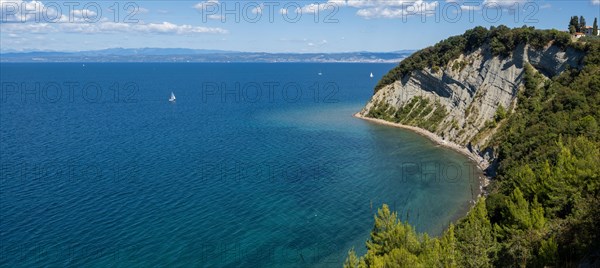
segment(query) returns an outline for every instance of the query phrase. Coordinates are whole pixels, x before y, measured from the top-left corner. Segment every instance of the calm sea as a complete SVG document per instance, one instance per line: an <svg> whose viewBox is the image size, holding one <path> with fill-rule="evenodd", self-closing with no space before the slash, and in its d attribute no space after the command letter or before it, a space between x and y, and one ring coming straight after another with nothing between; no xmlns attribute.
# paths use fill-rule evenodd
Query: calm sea
<svg viewBox="0 0 600 268"><path fill-rule="evenodd" d="M145 266L256 267L339 267L352 246L361 254L372 227L375 210L385 202L419 230L438 234L467 207L477 183L467 159L458 153L439 147L417 134L364 121L351 117L367 102L378 79L394 66L390 64L302 64L64 63L1 64L0 135L0 264L7 267L55 266L116 267ZM168 101L171 91L177 96L174 104Z"/></svg>

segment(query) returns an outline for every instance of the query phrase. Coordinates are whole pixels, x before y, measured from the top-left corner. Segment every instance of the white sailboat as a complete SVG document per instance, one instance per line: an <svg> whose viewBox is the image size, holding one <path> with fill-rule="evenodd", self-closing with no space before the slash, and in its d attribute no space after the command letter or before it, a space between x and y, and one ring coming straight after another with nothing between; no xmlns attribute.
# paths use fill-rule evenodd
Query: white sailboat
<svg viewBox="0 0 600 268"><path fill-rule="evenodd" d="M170 102L175 102L176 100L176 98L173 92L171 92L171 95L169 99Z"/></svg>
<svg viewBox="0 0 600 268"><path fill-rule="evenodd" d="M372 72L370 74L370 78L373 78L374 76Z"/></svg>

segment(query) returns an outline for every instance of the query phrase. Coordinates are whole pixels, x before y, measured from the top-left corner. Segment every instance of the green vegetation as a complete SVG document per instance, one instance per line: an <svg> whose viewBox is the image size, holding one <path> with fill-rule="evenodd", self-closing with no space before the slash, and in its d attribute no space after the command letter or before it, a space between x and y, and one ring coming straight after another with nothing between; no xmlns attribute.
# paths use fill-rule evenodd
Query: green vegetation
<svg viewBox="0 0 600 268"><path fill-rule="evenodd" d="M570 19L568 28L570 33L573 34L576 32L583 32L586 27L586 21L584 17L582 16L578 17L576 16L572 16Z"/></svg>
<svg viewBox="0 0 600 268"><path fill-rule="evenodd" d="M343 266L348 268L363 267L458 267L462 260L456 256L461 256L457 241L457 237L454 226L449 227L441 238L430 238L426 235L418 235L414 229L408 224L399 220L396 213L390 211L387 205L383 205L375 217L375 224L369 240L367 242L368 254L359 259L351 249Z"/></svg>
<svg viewBox="0 0 600 268"><path fill-rule="evenodd" d="M366 115L369 117L383 119L387 121L393 121L392 114L391 116L390 110L392 110L391 106L385 102L379 102L370 109L368 114ZM412 101L408 104L411 105Z"/></svg>
<svg viewBox="0 0 600 268"><path fill-rule="evenodd" d="M584 31L586 27L586 21L584 17L582 16L578 17L573 15L570 19L568 27L570 35L571 34L573 34L577 32L584 32ZM597 36L598 34L598 29L597 18L594 18L594 20L592 28L592 36Z"/></svg>
<svg viewBox="0 0 600 268"><path fill-rule="evenodd" d="M496 111L495 118L494 116L495 122L498 122L506 118L507 114L507 112L503 106L501 105L499 105Z"/></svg>
<svg viewBox="0 0 600 268"><path fill-rule="evenodd" d="M571 34L573 34L579 31L579 20L577 16L572 16L570 19L568 27L570 35Z"/></svg>
<svg viewBox="0 0 600 268"><path fill-rule="evenodd" d="M550 79L545 78L534 67L527 65L524 71L524 89L519 92L517 107L509 114L504 107L499 107L494 118L494 124L503 121L489 143L499 151L499 165L496 176L488 188L489 194L487 198L480 198L465 218L452 225L439 237L430 237L426 234L419 234L408 224L402 222L384 205L375 217L375 225L367 244L367 253L359 258L351 251L344 267L567 267L576 266L587 255L600 247L600 157L600 52L600 40L565 44L584 51L583 67L579 69L569 69ZM514 34L504 33L497 38L502 39L508 36L522 36L516 32L533 31L527 36L562 36L548 31L534 31L530 28L508 30ZM410 118L424 100L413 99L397 113ZM484 35L474 35L489 41L492 30ZM423 61L430 62L423 54ZM404 117L400 120L415 120ZM477 28L469 31L483 31Z"/></svg>
<svg viewBox="0 0 600 268"><path fill-rule="evenodd" d="M375 92L387 85L399 80L413 71L428 68L432 68L432 70L439 70L447 67L450 62L456 59L462 54L471 52L482 47L488 49L492 55L504 57L509 56L518 45L526 43L538 48L542 48L552 41L561 48L565 48L570 42L571 37L568 33L557 31L559 30L537 30L533 27L528 27L524 26L520 28L511 29L503 25L496 27L491 27L489 30L483 27L476 27L467 31L462 35L451 37L432 46L416 52L404 60L396 67L386 74L375 87ZM466 63L455 63L450 67L454 70L462 70L466 65Z"/></svg>
<svg viewBox="0 0 600 268"><path fill-rule="evenodd" d="M396 109L384 102L377 103L369 112L367 115L369 117L382 119L393 122L416 126L435 132L441 121L446 117L447 113L445 107L438 102L430 103L430 100L419 96L415 96L407 103L403 107Z"/></svg>
<svg viewBox="0 0 600 268"><path fill-rule="evenodd" d="M456 61L452 66L452 70L460 72L461 71L468 65L466 61Z"/></svg>
<svg viewBox="0 0 600 268"><path fill-rule="evenodd" d="M590 41L592 42L600 40L600 36L585 36L578 39L582 42L586 42Z"/></svg>

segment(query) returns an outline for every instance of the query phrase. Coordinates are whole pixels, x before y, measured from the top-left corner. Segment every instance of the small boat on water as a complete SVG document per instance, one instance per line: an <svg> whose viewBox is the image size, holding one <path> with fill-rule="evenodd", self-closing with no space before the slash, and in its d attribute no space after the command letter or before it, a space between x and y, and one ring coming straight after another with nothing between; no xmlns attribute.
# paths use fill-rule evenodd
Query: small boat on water
<svg viewBox="0 0 600 268"><path fill-rule="evenodd" d="M175 102L176 100L176 98L173 92L171 92L171 95L169 99L169 102Z"/></svg>
<svg viewBox="0 0 600 268"><path fill-rule="evenodd" d="M370 78L373 78L374 76L372 72L370 74Z"/></svg>

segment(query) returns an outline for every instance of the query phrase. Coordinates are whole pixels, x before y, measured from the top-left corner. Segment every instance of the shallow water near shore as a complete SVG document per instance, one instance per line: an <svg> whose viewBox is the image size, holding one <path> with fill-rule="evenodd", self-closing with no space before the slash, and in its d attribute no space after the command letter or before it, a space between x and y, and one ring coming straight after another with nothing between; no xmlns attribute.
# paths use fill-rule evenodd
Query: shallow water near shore
<svg viewBox="0 0 600 268"><path fill-rule="evenodd" d="M154 63L134 64L111 63L50 63L46 64L1 64L2 96L0 111L0 241L2 264L10 267L39 265L62 266L128 266L285 267L339 267L351 246L363 253L377 208L386 203L419 231L437 235L454 219L465 212L477 191L479 172L468 158L409 131L376 124L352 117L369 99L377 79L395 65L389 64L177 64ZM167 101L172 90L177 97L175 104Z"/></svg>

